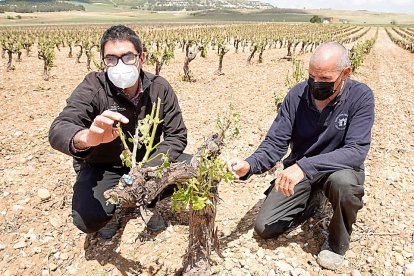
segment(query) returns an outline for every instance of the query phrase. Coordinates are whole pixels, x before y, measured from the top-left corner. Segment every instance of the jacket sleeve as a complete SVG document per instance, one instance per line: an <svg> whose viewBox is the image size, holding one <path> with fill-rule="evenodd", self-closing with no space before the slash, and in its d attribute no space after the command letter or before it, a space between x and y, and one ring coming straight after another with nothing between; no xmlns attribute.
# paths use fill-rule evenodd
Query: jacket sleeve
<svg viewBox="0 0 414 276"><path fill-rule="evenodd" d="M84 129L89 128L98 111L97 104L93 102L98 92L95 84L92 83L94 78L91 72L78 86L67 100L67 103L63 110L54 121L53 121L49 130L49 141L52 147L57 150L76 158L85 158L92 152L93 148L88 150L74 153L72 149L72 140L76 133Z"/></svg>
<svg viewBox="0 0 414 276"><path fill-rule="evenodd" d="M161 153L168 153L169 159L172 160L176 160L178 156L182 154L187 144L187 129L184 123L181 110L178 101L177 97L172 88L169 84L165 88L166 90L163 99L161 99L163 107L163 114L164 112L162 130L163 140L158 146L156 150L150 155L153 157ZM147 166L157 166L162 164L162 160L159 156L147 164Z"/></svg>
<svg viewBox="0 0 414 276"><path fill-rule="evenodd" d="M294 112L292 112L290 105L290 98L291 93L288 93L284 100L277 116L271 126L265 138L254 153L246 159L250 166L250 170L248 174L240 179L245 180L253 174L258 174L263 173L272 168L286 153L288 149L291 138L294 119Z"/></svg>
<svg viewBox="0 0 414 276"><path fill-rule="evenodd" d="M312 179L318 173L324 173L333 172L342 169L358 169L363 163L369 150L371 141L371 131L374 121L374 99L372 91L370 90L364 92L364 96L360 98L354 112L350 118L348 129L344 142L344 146L331 152L309 157L304 157L296 162L304 171L309 179Z"/></svg>

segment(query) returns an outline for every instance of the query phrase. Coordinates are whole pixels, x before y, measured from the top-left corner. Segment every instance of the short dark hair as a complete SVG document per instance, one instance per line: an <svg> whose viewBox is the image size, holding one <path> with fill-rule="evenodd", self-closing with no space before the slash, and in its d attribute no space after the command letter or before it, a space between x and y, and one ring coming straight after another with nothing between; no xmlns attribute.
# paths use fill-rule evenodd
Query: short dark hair
<svg viewBox="0 0 414 276"><path fill-rule="evenodd" d="M104 56L104 48L105 44L109 41L119 40L120 41L130 41L134 46L139 55L143 52L143 48L142 43L135 31L128 27L123 25L117 25L111 27L105 31L101 39L100 44L100 50L101 58L105 57Z"/></svg>

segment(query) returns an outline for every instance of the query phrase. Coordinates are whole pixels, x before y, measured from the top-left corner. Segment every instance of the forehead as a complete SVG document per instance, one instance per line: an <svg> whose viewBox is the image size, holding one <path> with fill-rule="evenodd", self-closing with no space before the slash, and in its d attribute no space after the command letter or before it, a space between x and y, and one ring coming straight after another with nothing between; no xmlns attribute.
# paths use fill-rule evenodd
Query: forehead
<svg viewBox="0 0 414 276"><path fill-rule="evenodd" d="M328 78L334 77L337 75L338 71L336 67L336 60L334 59L330 59L332 60L316 61L312 62L309 66L309 74L314 77L330 77Z"/></svg>
<svg viewBox="0 0 414 276"><path fill-rule="evenodd" d="M137 53L137 52L132 42L131 42L127 40L110 40L105 43L104 48L104 55L109 55L107 54L119 56L128 52Z"/></svg>

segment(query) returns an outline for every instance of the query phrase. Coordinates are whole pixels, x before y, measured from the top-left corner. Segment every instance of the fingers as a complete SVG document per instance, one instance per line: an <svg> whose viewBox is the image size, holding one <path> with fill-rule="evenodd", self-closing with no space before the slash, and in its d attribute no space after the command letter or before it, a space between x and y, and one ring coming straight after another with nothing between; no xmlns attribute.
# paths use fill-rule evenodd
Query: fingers
<svg viewBox="0 0 414 276"><path fill-rule="evenodd" d="M126 123L130 122L129 121L126 117L119 113L108 110L107 110L102 113L102 114L97 116L94 120L90 128L91 131L99 134L103 133L106 129L112 129L115 122L119 121L126 124Z"/></svg>
<svg viewBox="0 0 414 276"><path fill-rule="evenodd" d="M105 132L105 131L102 127L98 127L94 122L94 125L93 123L89 129L92 133L101 134Z"/></svg>
<svg viewBox="0 0 414 276"><path fill-rule="evenodd" d="M227 170L231 172L232 172L233 168L232 170L233 163L233 159L231 159L227 161L226 166Z"/></svg>
<svg viewBox="0 0 414 276"><path fill-rule="evenodd" d="M234 172L237 170L235 169L237 166L238 160L234 158L227 161L227 167L228 171Z"/></svg>
<svg viewBox="0 0 414 276"><path fill-rule="evenodd" d="M275 181L275 183L274 188L276 192L279 190L281 178L281 173L279 173Z"/></svg>
<svg viewBox="0 0 414 276"><path fill-rule="evenodd" d="M125 124L127 124L129 122L128 118L127 118L121 114L117 112L109 111L111 110L105 110L100 116L107 118L113 121L112 122L111 126L115 121L119 121Z"/></svg>
<svg viewBox="0 0 414 276"><path fill-rule="evenodd" d="M237 179L239 178L239 174L238 176L237 172L239 169L240 165L238 165L238 161L240 160L236 159L230 159L227 163L227 170L233 173L235 179Z"/></svg>
<svg viewBox="0 0 414 276"><path fill-rule="evenodd" d="M242 168L242 164L241 164L240 160L235 160L237 161L232 162L231 167L232 170L237 172L238 171Z"/></svg>
<svg viewBox="0 0 414 276"><path fill-rule="evenodd" d="M233 173L236 180L243 176L247 174L247 173L250 169L250 167L249 163L245 161L238 158L232 158L234 159L230 159L227 163L227 170Z"/></svg>
<svg viewBox="0 0 414 276"><path fill-rule="evenodd" d="M98 115L94 120L92 125L97 127L100 128L107 128L111 127L111 129L113 125L115 121L115 120L109 118L102 115Z"/></svg>
<svg viewBox="0 0 414 276"><path fill-rule="evenodd" d="M287 176L282 173L280 173L277 178L275 184L275 189L277 192L280 188L280 192L287 196L286 189L287 186L288 188L289 182L287 180Z"/></svg>
<svg viewBox="0 0 414 276"><path fill-rule="evenodd" d="M280 172L278 176L276 180L275 179L275 184L274 188L276 192L280 189L280 192L286 196L290 196L294 194L294 190L295 182L291 179L283 172Z"/></svg>

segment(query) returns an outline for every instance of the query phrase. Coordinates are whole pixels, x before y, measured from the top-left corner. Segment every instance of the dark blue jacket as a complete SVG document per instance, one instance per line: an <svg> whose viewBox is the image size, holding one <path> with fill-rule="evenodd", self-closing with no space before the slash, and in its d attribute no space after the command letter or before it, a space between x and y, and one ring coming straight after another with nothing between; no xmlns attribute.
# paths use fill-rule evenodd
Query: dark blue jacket
<svg viewBox="0 0 414 276"><path fill-rule="evenodd" d="M280 110L264 140L255 152L246 159L251 168L246 178L253 174L263 173L273 167L287 152L289 145L291 146L291 153L283 162L285 168L297 163L311 180L319 173L328 173L343 169L363 170L363 163L370 147L371 137L371 130L374 120L374 99L372 90L366 85L348 78L340 95L320 112L315 108L306 81L299 83L289 91L283 102Z"/></svg>

